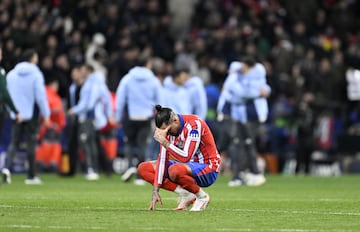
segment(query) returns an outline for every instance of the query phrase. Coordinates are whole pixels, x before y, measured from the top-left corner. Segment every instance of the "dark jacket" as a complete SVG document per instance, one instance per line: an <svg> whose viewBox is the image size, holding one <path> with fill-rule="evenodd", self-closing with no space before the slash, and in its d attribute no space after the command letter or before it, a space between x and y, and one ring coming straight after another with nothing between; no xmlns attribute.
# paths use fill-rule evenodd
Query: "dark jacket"
<svg viewBox="0 0 360 232"><path fill-rule="evenodd" d="M5 111L5 106L8 106L16 115L18 112L11 98L7 89L6 78L6 74L5 70L1 67L0 68L0 115L4 113Z"/></svg>

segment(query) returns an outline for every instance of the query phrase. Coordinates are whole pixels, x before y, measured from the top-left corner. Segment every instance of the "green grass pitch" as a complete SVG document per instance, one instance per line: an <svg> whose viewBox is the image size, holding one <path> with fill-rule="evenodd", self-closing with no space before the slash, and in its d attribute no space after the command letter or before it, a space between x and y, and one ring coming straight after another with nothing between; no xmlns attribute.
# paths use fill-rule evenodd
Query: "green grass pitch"
<svg viewBox="0 0 360 232"><path fill-rule="evenodd" d="M41 186L28 186L24 184L25 175L13 175L13 184L0 186L0 231L122 231L162 231L166 232L181 231L211 232L254 231L294 232L317 231L325 232L330 231L360 231L360 176L320 177L268 176L266 185L258 187L243 187L231 188L227 187L228 176L221 176L214 185L206 189L211 197L211 203L204 212L175 211L171 210L176 206L176 194L162 190L161 194L164 205L156 211L148 211L151 195L151 186L136 186L131 183L122 183L119 176L103 177L97 182L88 182L80 175L74 178L66 178L53 175L40 175L45 184Z"/></svg>

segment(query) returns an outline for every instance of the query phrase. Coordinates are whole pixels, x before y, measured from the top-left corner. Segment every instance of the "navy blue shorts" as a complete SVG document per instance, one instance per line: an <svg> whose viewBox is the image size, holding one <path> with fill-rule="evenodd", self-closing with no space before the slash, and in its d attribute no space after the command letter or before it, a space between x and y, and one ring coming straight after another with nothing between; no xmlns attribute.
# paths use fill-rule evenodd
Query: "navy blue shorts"
<svg viewBox="0 0 360 232"><path fill-rule="evenodd" d="M197 184L201 187L207 187L213 184L216 180L218 176L218 172L217 172L213 170L206 164L195 162L191 162L183 163L175 161L169 160L168 165L169 168L171 165L179 163L180 164L184 164L188 166L191 170L194 178Z"/></svg>

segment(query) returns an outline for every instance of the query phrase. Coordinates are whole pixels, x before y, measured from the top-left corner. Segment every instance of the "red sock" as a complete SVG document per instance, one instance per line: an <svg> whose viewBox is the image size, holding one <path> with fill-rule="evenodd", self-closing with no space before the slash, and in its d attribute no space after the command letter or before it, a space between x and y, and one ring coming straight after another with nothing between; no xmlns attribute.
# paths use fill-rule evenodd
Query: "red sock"
<svg viewBox="0 0 360 232"><path fill-rule="evenodd" d="M137 169L138 175L144 180L153 185L155 176L155 170L152 162L143 162L141 163L140 163ZM161 188L165 189L169 191L173 191L176 189L177 185L177 184L174 183L167 178L165 178L162 185L161 184Z"/></svg>
<svg viewBox="0 0 360 232"><path fill-rule="evenodd" d="M189 192L196 193L200 191L200 188L196 183L194 179L189 172L188 167L184 164L173 164L168 170L168 172L171 180L175 183L179 185L183 188L189 191Z"/></svg>

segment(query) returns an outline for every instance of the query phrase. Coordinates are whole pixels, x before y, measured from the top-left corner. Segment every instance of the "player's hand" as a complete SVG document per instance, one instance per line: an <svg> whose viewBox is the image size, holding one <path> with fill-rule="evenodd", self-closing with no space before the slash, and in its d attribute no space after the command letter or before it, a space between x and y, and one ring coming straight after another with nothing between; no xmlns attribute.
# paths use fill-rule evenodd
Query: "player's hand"
<svg viewBox="0 0 360 232"><path fill-rule="evenodd" d="M261 88L260 91L260 96L264 97L268 97L269 95L269 93L267 89L263 88Z"/></svg>
<svg viewBox="0 0 360 232"><path fill-rule="evenodd" d="M153 191L152 200L150 204L149 210L154 210L157 208L155 207L157 202L159 202L161 206L163 205L160 195L158 191Z"/></svg>
<svg viewBox="0 0 360 232"><path fill-rule="evenodd" d="M51 125L51 121L49 117L45 117L47 118L44 118L43 124L47 127L50 127Z"/></svg>
<svg viewBox="0 0 360 232"><path fill-rule="evenodd" d="M22 118L19 112L18 114L17 112L16 117L16 121L17 123L21 123L22 122Z"/></svg>
<svg viewBox="0 0 360 232"><path fill-rule="evenodd" d="M67 114L71 116L74 115L73 109L71 107L67 112Z"/></svg>
<svg viewBox="0 0 360 232"><path fill-rule="evenodd" d="M158 142L163 145L168 143L167 139L166 138L166 137L171 126L169 125L168 127L164 129L156 128L154 134L154 139Z"/></svg>

